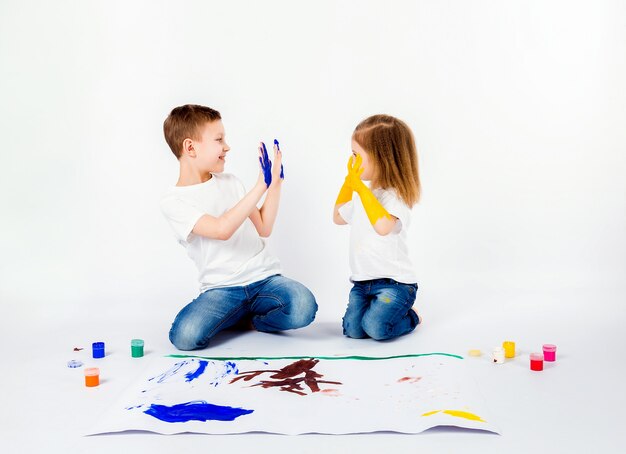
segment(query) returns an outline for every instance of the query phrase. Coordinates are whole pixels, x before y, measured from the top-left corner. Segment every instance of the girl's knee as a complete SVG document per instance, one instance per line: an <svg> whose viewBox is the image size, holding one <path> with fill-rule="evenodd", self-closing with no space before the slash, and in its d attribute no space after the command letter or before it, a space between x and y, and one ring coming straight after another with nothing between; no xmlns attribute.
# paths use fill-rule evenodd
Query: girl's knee
<svg viewBox="0 0 626 454"><path fill-rule="evenodd" d="M368 317L366 313L366 315L362 321L362 328L365 333L371 338L375 340L385 340L394 337L393 332L393 328L390 323L379 320L372 317Z"/></svg>
<svg viewBox="0 0 626 454"><path fill-rule="evenodd" d="M364 317L362 324L363 329L367 334L370 337L375 340L389 340L412 332L417 324L410 321L409 314L402 319L396 322L385 320L376 319L375 317Z"/></svg>
<svg viewBox="0 0 626 454"><path fill-rule="evenodd" d="M343 325L343 334L348 337L355 339L362 339L367 337L367 335L364 331L359 323L353 323L349 321L344 320Z"/></svg>
<svg viewBox="0 0 626 454"><path fill-rule="evenodd" d="M350 305L343 316L342 321L343 334L348 337L358 339L366 338L367 336L362 327L362 315L358 312L350 309Z"/></svg>
<svg viewBox="0 0 626 454"><path fill-rule="evenodd" d="M364 326L363 328L366 334L371 338L375 340L384 340L389 339L393 337L383 324L379 323L380 324L372 324Z"/></svg>

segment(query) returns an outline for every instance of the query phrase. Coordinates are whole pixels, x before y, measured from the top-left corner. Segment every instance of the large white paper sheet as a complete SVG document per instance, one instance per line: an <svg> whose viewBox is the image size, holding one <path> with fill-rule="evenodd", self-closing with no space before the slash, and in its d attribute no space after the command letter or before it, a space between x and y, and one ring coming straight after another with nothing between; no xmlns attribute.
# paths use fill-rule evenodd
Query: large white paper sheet
<svg viewBox="0 0 626 454"><path fill-rule="evenodd" d="M95 434L137 430L168 434L188 432L212 434L227 434L251 432L265 432L285 434L319 433L340 434L386 431L417 433L436 426L454 426L500 433L490 417L471 377L466 373L464 359L454 355L436 353L385 358L357 357L304 357L249 359L210 358L182 356L156 358L146 376L135 382L96 424L89 434Z"/></svg>

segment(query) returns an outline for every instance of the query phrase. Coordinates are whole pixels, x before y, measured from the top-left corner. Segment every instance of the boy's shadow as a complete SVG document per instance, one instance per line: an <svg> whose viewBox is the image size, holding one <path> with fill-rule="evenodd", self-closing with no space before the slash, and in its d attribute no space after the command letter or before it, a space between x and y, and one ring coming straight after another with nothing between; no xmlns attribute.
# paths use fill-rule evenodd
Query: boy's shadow
<svg viewBox="0 0 626 454"><path fill-rule="evenodd" d="M250 317L244 317L234 325L223 330L214 336L211 340L208 348L215 347L242 338L242 335L246 337L253 336L268 336L281 338L290 337L296 337L300 340L305 341L319 341L320 339L337 338L343 338L342 328L341 323L327 322L314 322L310 325L302 328L277 332L266 332L258 331L253 325Z"/></svg>

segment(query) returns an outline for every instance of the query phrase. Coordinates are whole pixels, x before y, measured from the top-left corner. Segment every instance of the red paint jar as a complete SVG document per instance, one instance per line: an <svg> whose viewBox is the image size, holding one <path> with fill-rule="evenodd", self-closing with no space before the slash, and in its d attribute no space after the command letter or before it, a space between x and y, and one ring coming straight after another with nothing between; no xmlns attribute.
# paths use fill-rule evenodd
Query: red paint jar
<svg viewBox="0 0 626 454"><path fill-rule="evenodd" d="M542 353L531 353L530 356L530 369L534 371L542 371L543 369L543 363L544 359Z"/></svg>

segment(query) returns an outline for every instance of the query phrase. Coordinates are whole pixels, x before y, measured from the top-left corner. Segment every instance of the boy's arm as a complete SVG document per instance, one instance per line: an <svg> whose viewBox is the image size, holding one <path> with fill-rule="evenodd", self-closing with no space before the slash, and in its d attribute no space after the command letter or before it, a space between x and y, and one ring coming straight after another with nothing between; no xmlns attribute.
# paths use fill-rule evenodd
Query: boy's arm
<svg viewBox="0 0 626 454"><path fill-rule="evenodd" d="M228 240L250 215L256 209L256 205L264 194L267 188L263 175L260 171L258 180L255 185L236 205L220 216L216 217L206 214L202 216L196 223L192 231L195 234L213 239L224 240Z"/></svg>
<svg viewBox="0 0 626 454"><path fill-rule="evenodd" d="M269 188L264 202L260 209L255 208L249 216L257 231L261 237L269 237L272 232L274 223L277 216L280 198L281 180L277 181L273 180Z"/></svg>
<svg viewBox="0 0 626 454"><path fill-rule="evenodd" d="M260 209L257 208L253 209L249 216L257 231L261 237L270 237L278 213L280 198L281 188L283 180L282 157L282 153L279 148L277 140L275 141L274 148L274 161L272 165L270 160L271 170L271 182L267 191L266 197L263 204ZM267 155L264 144L263 145L263 150L260 150L261 153Z"/></svg>

